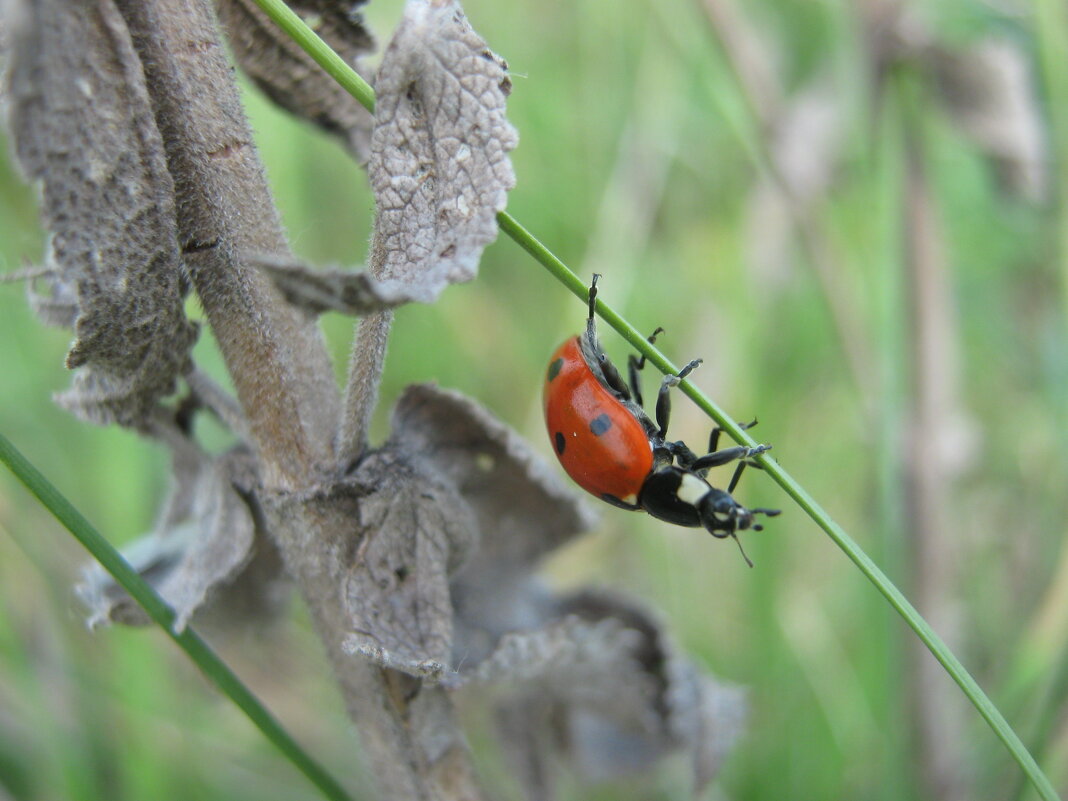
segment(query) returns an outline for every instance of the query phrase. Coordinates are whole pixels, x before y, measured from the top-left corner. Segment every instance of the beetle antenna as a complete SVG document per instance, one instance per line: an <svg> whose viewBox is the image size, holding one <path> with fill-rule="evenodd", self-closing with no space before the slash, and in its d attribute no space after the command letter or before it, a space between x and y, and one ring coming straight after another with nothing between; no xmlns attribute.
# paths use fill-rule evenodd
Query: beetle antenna
<svg viewBox="0 0 1068 801"><path fill-rule="evenodd" d="M739 548L741 554L743 558L749 567L752 568L754 567L754 563L750 560L745 551L740 540L734 532L731 532L730 536L734 539Z"/></svg>

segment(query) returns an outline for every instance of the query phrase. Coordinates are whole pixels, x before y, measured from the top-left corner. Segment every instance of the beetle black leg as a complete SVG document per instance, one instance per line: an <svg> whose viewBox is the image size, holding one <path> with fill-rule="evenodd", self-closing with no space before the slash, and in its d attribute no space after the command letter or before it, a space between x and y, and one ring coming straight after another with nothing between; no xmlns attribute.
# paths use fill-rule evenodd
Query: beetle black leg
<svg viewBox="0 0 1068 801"><path fill-rule="evenodd" d="M710 434L707 452L710 453L714 453L718 448L718 443L722 430L718 425L713 428Z"/></svg>
<svg viewBox="0 0 1068 801"><path fill-rule="evenodd" d="M657 398L655 414L659 431L658 435L662 440L666 435L670 414L670 389L675 386L701 364L702 359L697 359L690 362L676 375L668 375L664 376Z"/></svg>
<svg viewBox="0 0 1068 801"><path fill-rule="evenodd" d="M678 466L688 471L699 457L682 441L669 442L663 443L663 450L667 452L677 462Z"/></svg>
<svg viewBox="0 0 1068 801"><path fill-rule="evenodd" d="M588 316L585 336L591 349L596 350L597 346L597 342L595 318L595 312L597 292L597 282L601 275L594 273L592 279L588 292Z"/></svg>
<svg viewBox="0 0 1068 801"><path fill-rule="evenodd" d="M629 383L633 398L639 406L643 405L640 383L640 379L639 372L645 367L646 357L643 355L639 357L631 353L628 358ZM665 330L661 327L657 327L655 331L647 337L647 341L651 344L655 343L657 336Z"/></svg>
<svg viewBox="0 0 1068 801"><path fill-rule="evenodd" d="M644 365L644 355L641 360L631 354L628 358L629 383L633 399L639 406L643 406L643 400L641 392L639 372Z"/></svg>
<svg viewBox="0 0 1068 801"><path fill-rule="evenodd" d="M734 491L739 482L742 475L747 464L745 460L739 461L739 463L728 485L728 489L727 490L728 494L733 494Z"/></svg>
<svg viewBox="0 0 1068 801"><path fill-rule="evenodd" d="M710 433L708 449L707 453L714 453L718 447L719 437L724 430L717 425ZM737 425L741 430L747 430L757 425L758 419L754 419L747 423Z"/></svg>
<svg viewBox="0 0 1068 801"><path fill-rule="evenodd" d="M748 451L741 459L729 484L727 490L728 494L732 494L737 485L746 466L751 466L757 469L764 469L759 463L748 460L750 456L760 454L770 450L771 446L767 445L761 445L753 449L743 448L743 450ZM717 454L709 454L713 456Z"/></svg>
<svg viewBox="0 0 1068 801"><path fill-rule="evenodd" d="M746 459L750 454L750 448L743 446L737 446L719 450L705 455L695 460L691 467L694 471L703 470L723 465L739 459Z"/></svg>
<svg viewBox="0 0 1068 801"><path fill-rule="evenodd" d="M715 451L699 458L690 466L694 471L705 470L737 460L746 460L751 456L760 454L770 449L769 445L760 445L754 448L750 448L746 446L736 446ZM756 463L746 462L752 464Z"/></svg>
<svg viewBox="0 0 1068 801"><path fill-rule="evenodd" d="M623 399L631 399L630 390L627 385L623 380L615 366L604 353L600 353L598 357L602 374L610 387Z"/></svg>

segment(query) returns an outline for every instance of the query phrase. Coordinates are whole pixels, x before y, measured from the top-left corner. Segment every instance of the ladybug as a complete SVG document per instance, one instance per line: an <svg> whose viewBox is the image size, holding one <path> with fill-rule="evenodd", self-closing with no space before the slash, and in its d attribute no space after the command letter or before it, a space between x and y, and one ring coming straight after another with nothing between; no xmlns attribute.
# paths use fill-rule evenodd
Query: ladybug
<svg viewBox="0 0 1068 801"><path fill-rule="evenodd" d="M588 295L589 312L585 332L562 343L550 358L543 394L545 417L551 444L567 474L586 491L615 506L629 510L643 510L658 519L685 527L703 527L716 538L737 538L736 531L763 529L755 520L755 515L776 516L781 510L757 508L748 510L731 496L746 466L761 467L749 458L769 450L770 446L717 448L721 428L711 431L707 455L698 456L684 442L666 440L670 410L670 390L693 371L702 360L691 361L678 374L664 376L656 399L655 422L643 410L639 376L646 358L628 357L629 386L603 351L597 335L594 316L599 275L594 274ZM715 488L705 479L710 468L734 461L739 463L726 490ZM648 339L651 344L664 329L658 328ZM743 549L742 556L752 566Z"/></svg>

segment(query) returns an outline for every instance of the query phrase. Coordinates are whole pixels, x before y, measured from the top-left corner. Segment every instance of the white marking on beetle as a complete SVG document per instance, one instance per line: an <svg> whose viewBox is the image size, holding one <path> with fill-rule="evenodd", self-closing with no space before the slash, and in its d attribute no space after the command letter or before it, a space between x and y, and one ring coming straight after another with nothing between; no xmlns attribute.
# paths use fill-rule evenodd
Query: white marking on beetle
<svg viewBox="0 0 1068 801"><path fill-rule="evenodd" d="M679 500L692 506L696 506L699 501L710 491L709 485L704 481L695 475L688 473L683 473L680 484L676 491L676 495Z"/></svg>

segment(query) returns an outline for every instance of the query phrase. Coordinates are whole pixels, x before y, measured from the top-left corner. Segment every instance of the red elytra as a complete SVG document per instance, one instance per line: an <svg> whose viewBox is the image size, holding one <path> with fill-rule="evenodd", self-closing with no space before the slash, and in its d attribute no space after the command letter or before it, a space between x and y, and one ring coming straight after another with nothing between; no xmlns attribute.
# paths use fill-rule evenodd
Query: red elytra
<svg viewBox="0 0 1068 801"><path fill-rule="evenodd" d="M565 471L583 489L600 498L611 496L612 501L636 509L638 496L645 480L653 469L653 452L648 433L643 425L595 376L583 355L580 338L576 336L565 341L551 357L543 393L546 422L553 446Z"/></svg>

